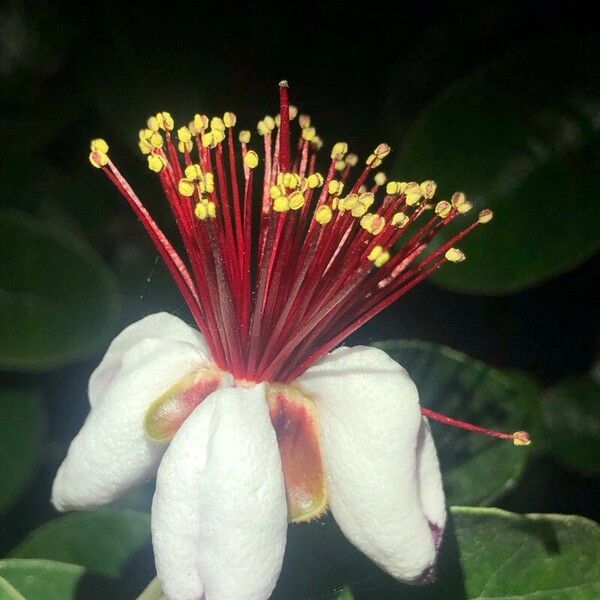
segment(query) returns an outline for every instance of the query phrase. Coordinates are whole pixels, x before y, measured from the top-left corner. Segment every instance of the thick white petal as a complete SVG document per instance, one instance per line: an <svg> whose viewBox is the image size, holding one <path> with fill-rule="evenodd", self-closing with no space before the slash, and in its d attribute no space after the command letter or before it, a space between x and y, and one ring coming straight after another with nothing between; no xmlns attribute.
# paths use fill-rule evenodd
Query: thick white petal
<svg viewBox="0 0 600 600"><path fill-rule="evenodd" d="M424 576L435 561L436 549L427 516L431 513L439 521L438 505L427 495L427 510L425 515L421 499L419 472L429 482L438 468L433 445L426 444L418 459L418 439L422 421L416 387L404 369L379 349L360 347L338 349L315 365L299 378L299 383L315 396L320 423L322 449L331 510L343 533L363 552L396 578L411 581Z"/></svg>
<svg viewBox="0 0 600 600"><path fill-rule="evenodd" d="M137 343L122 354L118 373L104 391L102 400L91 411L79 432L72 442L67 455L56 476L52 491L52 502L58 510L93 507L110 502L129 489L151 477L164 451L164 445L153 442L146 437L143 427L143 419L148 406L158 397L183 377L205 363L205 355L194 345L182 341L147 339Z"/></svg>
<svg viewBox="0 0 600 600"><path fill-rule="evenodd" d="M437 454L427 419L423 416L417 444L417 463L421 502L424 514L432 528L435 545L439 547L446 520L446 515L445 499Z"/></svg>
<svg viewBox="0 0 600 600"><path fill-rule="evenodd" d="M265 396L265 385L261 384L250 388L231 388L214 391L188 418L174 438L160 465L152 511L152 531L157 571L169 600L198 600L204 593L206 600L267 600L275 586L282 564L287 528L287 509L281 463L275 432L271 424Z"/></svg>
<svg viewBox="0 0 600 600"><path fill-rule="evenodd" d="M161 312L147 316L125 328L111 343L99 365L90 376L88 387L88 393L91 406L95 406L100 401L111 382L117 375L120 369L123 355L137 345L140 359L145 351L152 351L151 347L144 345L139 346L140 342L148 339L178 341L185 342L194 346L204 355L206 362L211 362L210 352L206 343L200 332L173 315L165 312Z"/></svg>

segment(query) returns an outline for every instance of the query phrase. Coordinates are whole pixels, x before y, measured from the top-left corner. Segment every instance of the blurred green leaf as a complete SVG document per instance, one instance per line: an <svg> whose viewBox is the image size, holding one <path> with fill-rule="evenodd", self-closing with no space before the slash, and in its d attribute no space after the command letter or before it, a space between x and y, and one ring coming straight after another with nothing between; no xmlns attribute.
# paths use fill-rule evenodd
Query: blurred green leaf
<svg viewBox="0 0 600 600"><path fill-rule="evenodd" d="M150 543L150 516L146 514L124 509L104 508L90 512L70 514L47 523L28 535L10 554L13 558L29 558L46 559L80 565L92 572L109 577L116 578L124 574L126 567L131 567L131 560L142 547Z"/></svg>
<svg viewBox="0 0 600 600"><path fill-rule="evenodd" d="M547 432L548 448L560 461L570 467L592 475L600 474L600 384L589 376L581 376L564 380L546 392L542 401L543 422Z"/></svg>
<svg viewBox="0 0 600 600"><path fill-rule="evenodd" d="M498 429L509 433L527 428L530 418L528 413L532 388L519 377L512 377L479 361L446 347L419 341L391 340L372 344L386 352L406 368L418 387L422 406L489 428ZM529 449L515 447L511 442L465 431L430 421L440 461L449 504L488 504L514 486L522 473L528 458Z"/></svg>
<svg viewBox="0 0 600 600"><path fill-rule="evenodd" d="M401 180L436 178L443 195L463 189L479 208L488 207L495 211L494 221L459 244L467 256L467 261L458 267L451 265L436 272L431 279L444 287L461 292L487 294L506 294L530 286L570 269L597 252L600 247L600 213L593 190L600 184L600 44L598 38L565 39L553 37L515 52L475 72L452 85L423 111L408 133L392 173ZM469 219L459 218L456 224L440 233L443 242Z"/></svg>
<svg viewBox="0 0 600 600"><path fill-rule="evenodd" d="M0 515L11 506L27 486L34 474L39 462L46 432L46 416L40 395L36 391L5 387L0 390Z"/></svg>
<svg viewBox="0 0 600 600"><path fill-rule="evenodd" d="M453 513L468 599L516 600L520 599L553 600L595 600L600 597L600 528L596 523L578 516L543 514L520 515L493 508L453 507Z"/></svg>
<svg viewBox="0 0 600 600"><path fill-rule="evenodd" d="M0 367L16 370L43 370L58 367L75 360L85 358L104 345L116 325L119 309L119 299L117 285L113 275L101 258L85 243L65 231L22 213L14 211L5 211L0 214L0 253L4 267L0 291Z"/></svg>
<svg viewBox="0 0 600 600"><path fill-rule="evenodd" d="M27 600L74 600L79 597L77 592L81 580L85 574L85 569L80 566L42 560L23 560L9 559L0 561L0 600L19 600L23 597Z"/></svg>
<svg viewBox="0 0 600 600"><path fill-rule="evenodd" d="M345 589L341 591L341 592L337 598L337 600L354 600L354 597L350 588L345 588Z"/></svg>

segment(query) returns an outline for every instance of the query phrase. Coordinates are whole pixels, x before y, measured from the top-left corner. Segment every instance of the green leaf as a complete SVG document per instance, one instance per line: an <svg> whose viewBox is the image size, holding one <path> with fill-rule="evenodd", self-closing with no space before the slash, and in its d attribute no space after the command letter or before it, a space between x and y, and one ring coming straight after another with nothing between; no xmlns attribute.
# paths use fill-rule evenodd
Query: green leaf
<svg viewBox="0 0 600 600"><path fill-rule="evenodd" d="M24 598L28 600L74 600L79 597L77 591L81 580L85 573L85 569L80 566L43 560L17 560L9 559L0 561L0 600L20 600Z"/></svg>
<svg viewBox="0 0 600 600"><path fill-rule="evenodd" d="M0 255L3 261L3 276L0 289L0 368L28 371L54 368L88 356L106 343L116 324L119 308L117 284L111 272L99 256L85 243L63 230L19 212L6 210L0 214Z"/></svg>
<svg viewBox="0 0 600 600"><path fill-rule="evenodd" d="M595 523L582 517L547 514L519 515L493 508L489 509L462 507L453 507L453 513L468 599L507 600L595 600L600 597L600 527Z"/></svg>
<svg viewBox="0 0 600 600"><path fill-rule="evenodd" d="M422 406L485 427L510 432L527 429L530 387L519 377L512 377L479 361L446 347L419 341L392 340L373 344L386 352L406 368L418 387ZM530 449L514 446L511 442L469 432L431 421L432 430L439 456L449 504L488 504L515 485L523 471Z"/></svg>
<svg viewBox="0 0 600 600"><path fill-rule="evenodd" d="M27 536L24 541L11 552L12 558L30 558L47 559L81 565L91 572L114 578L121 576L133 556L150 541L150 520L149 515L125 509L104 508L91 512L70 514L47 523Z"/></svg>
<svg viewBox="0 0 600 600"><path fill-rule="evenodd" d="M564 380L546 392L542 401L542 412L549 451L565 464L570 467L591 475L600 474L600 384L588 375Z"/></svg>
<svg viewBox="0 0 600 600"><path fill-rule="evenodd" d="M337 600L354 600L354 597L350 588L345 588L345 589L341 591L341 593L337 596Z"/></svg>
<svg viewBox="0 0 600 600"><path fill-rule="evenodd" d="M0 515L11 506L27 486L34 474L40 459L46 431L46 416L40 395L36 391L5 387L0 390Z"/></svg>
<svg viewBox="0 0 600 600"><path fill-rule="evenodd" d="M600 38L567 39L554 36L549 40L526 47L474 72L451 86L423 111L407 135L392 171L395 177L403 180L435 178L443 195L448 196L456 190L464 190L478 208L489 207L495 212L494 221L459 244L468 257L464 264L445 266L431 280L447 288L464 293L507 294L528 287L568 270L590 257L600 249L600 213L593 190L600 184L600 136L598 104L600 100ZM471 219L458 218L455 228L449 227L439 235L442 242Z"/></svg>

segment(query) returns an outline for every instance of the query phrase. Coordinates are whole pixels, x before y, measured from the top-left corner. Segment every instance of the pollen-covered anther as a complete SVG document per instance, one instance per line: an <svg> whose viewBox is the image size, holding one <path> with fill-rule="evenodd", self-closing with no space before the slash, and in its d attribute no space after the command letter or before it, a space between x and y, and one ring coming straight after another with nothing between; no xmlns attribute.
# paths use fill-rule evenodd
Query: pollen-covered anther
<svg viewBox="0 0 600 600"><path fill-rule="evenodd" d="M333 216L333 212L331 208L327 205L322 205L316 210L315 215L315 220L321 225L325 225L331 221Z"/></svg>
<svg viewBox="0 0 600 600"><path fill-rule="evenodd" d="M402 212L396 212L392 217L391 222L392 226L399 229L405 227L409 221L409 216Z"/></svg>
<svg viewBox="0 0 600 600"><path fill-rule="evenodd" d="M210 126L213 131L215 130L220 131L224 131L226 126L223 120L219 117L213 117L210 122Z"/></svg>
<svg viewBox="0 0 600 600"><path fill-rule="evenodd" d="M377 186L383 186L386 182L387 181L387 177L385 173L383 172L379 172L375 174L374 180Z"/></svg>
<svg viewBox="0 0 600 600"><path fill-rule="evenodd" d="M331 180L328 184L327 190L329 194L333 196L337 196L341 195L344 186L342 182L337 180Z"/></svg>
<svg viewBox="0 0 600 600"><path fill-rule="evenodd" d="M373 152L373 153L377 158L382 159L388 156L391 151L391 147L387 144L386 143L382 143L377 146Z"/></svg>
<svg viewBox="0 0 600 600"><path fill-rule="evenodd" d="M301 191L295 191L290 194L289 199L289 207L293 210L297 210L303 207L305 203L305 197Z"/></svg>
<svg viewBox="0 0 600 600"><path fill-rule="evenodd" d="M430 180L425 180L420 185L420 189L423 196L426 200L430 200L434 197L437 187L436 181Z"/></svg>
<svg viewBox="0 0 600 600"><path fill-rule="evenodd" d="M447 201L441 201L436 204L435 209L435 213L438 217L443 218L447 217L450 213L452 209L452 205Z"/></svg>
<svg viewBox="0 0 600 600"><path fill-rule="evenodd" d="M316 129L313 127L307 127L302 129L302 139L310 142L310 141L314 139L316 135Z"/></svg>
<svg viewBox="0 0 600 600"><path fill-rule="evenodd" d="M490 209L483 209L479 214L478 219L479 223L484 224L489 223L493 218L493 211Z"/></svg>
<svg viewBox="0 0 600 600"><path fill-rule="evenodd" d="M513 434L513 444L516 446L527 446L531 444L531 440L528 432L524 431L518 431Z"/></svg>
<svg viewBox="0 0 600 600"><path fill-rule="evenodd" d="M181 195L187 197L192 197L196 189L196 184L194 179L183 178L178 181L178 190Z"/></svg>
<svg viewBox="0 0 600 600"><path fill-rule="evenodd" d="M151 137L150 136L149 142L152 147L156 149L162 149L164 144L164 142L163 138L161 134L157 132L154 132Z"/></svg>
<svg viewBox="0 0 600 600"><path fill-rule="evenodd" d="M160 173L164 169L167 164L167 159L163 155L157 154L151 154L147 156L148 164L148 168L152 171L156 173Z"/></svg>
<svg viewBox="0 0 600 600"><path fill-rule="evenodd" d="M165 111L162 111L156 115L157 120L160 128L166 131L172 131L174 128L174 121L170 113Z"/></svg>
<svg viewBox="0 0 600 600"><path fill-rule="evenodd" d="M358 163L358 157L355 153L350 153L346 155L345 160L346 165L353 167L357 165Z"/></svg>
<svg viewBox="0 0 600 600"><path fill-rule="evenodd" d="M447 250L445 254L445 258L450 262L457 263L463 262L466 258L465 254L459 249L454 247Z"/></svg>
<svg viewBox="0 0 600 600"><path fill-rule="evenodd" d="M361 219L360 223L361 227L373 235L378 235L384 228L386 223L385 218L373 213L366 213Z"/></svg>
<svg viewBox="0 0 600 600"><path fill-rule="evenodd" d="M235 126L237 121L237 117L236 117L235 113L229 111L224 113L223 118L223 122L226 128L231 128Z"/></svg>
<svg viewBox="0 0 600 600"><path fill-rule="evenodd" d="M320 173L316 172L318 173L312 173L307 179L308 186L310 189L314 189L323 185L324 181L323 177Z"/></svg>
<svg viewBox="0 0 600 600"><path fill-rule="evenodd" d="M202 170L199 164L191 164L186 167L184 171L186 178L190 180L198 180L202 179L203 175Z"/></svg>
<svg viewBox="0 0 600 600"><path fill-rule="evenodd" d="M408 206L412 206L420 202L422 196L422 192L420 186L417 182L408 182L403 186L402 182L398 185L402 188L402 192L405 196L405 201Z"/></svg>
<svg viewBox="0 0 600 600"><path fill-rule="evenodd" d="M274 199L273 204L273 210L277 212L287 212L290 207L289 198L284 195L280 195Z"/></svg>
<svg viewBox="0 0 600 600"><path fill-rule="evenodd" d="M315 135L313 139L310 142L311 149L312 149L316 152L320 151L320 150L323 146L323 140L317 135Z"/></svg>
<svg viewBox="0 0 600 600"><path fill-rule="evenodd" d="M250 142L251 136L251 132L248 130L243 130L239 132L238 138L241 143L246 144Z"/></svg>
<svg viewBox="0 0 600 600"><path fill-rule="evenodd" d="M244 162L247 167L251 169L253 169L257 167L259 162L259 158L256 152L255 152L251 150L247 152L244 158Z"/></svg>
<svg viewBox="0 0 600 600"><path fill-rule="evenodd" d="M298 122L301 129L309 128L311 125L311 119L310 115L304 114L300 114L298 118Z"/></svg>
<svg viewBox="0 0 600 600"><path fill-rule="evenodd" d="M207 115L201 114L195 114L193 120L189 126L191 131L196 135L200 135L208 128L209 124L209 120Z"/></svg>
<svg viewBox="0 0 600 600"><path fill-rule="evenodd" d="M345 142L337 142L333 147L331 153L331 158L338 161L342 160L348 151L348 144Z"/></svg>

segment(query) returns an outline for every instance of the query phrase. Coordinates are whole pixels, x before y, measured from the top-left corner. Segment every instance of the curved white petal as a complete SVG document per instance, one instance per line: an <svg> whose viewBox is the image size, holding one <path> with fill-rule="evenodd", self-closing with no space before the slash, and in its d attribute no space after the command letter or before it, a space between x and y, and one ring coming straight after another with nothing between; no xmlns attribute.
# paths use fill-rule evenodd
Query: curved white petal
<svg viewBox="0 0 600 600"><path fill-rule="evenodd" d="M431 527L435 545L439 549L446 520L446 515L445 499L437 454L428 421L424 416L422 420L417 443L417 465L421 502L424 514Z"/></svg>
<svg viewBox="0 0 600 600"><path fill-rule="evenodd" d="M164 445L153 442L146 437L143 426L145 412L152 402L184 376L196 369L205 362L205 356L196 346L183 341L147 339L135 344L121 354L119 371L104 391L102 400L91 411L78 434L71 443L67 456L58 471L52 488L52 502L58 510L93 507L110 502L129 489L151 477L164 450Z"/></svg>
<svg viewBox="0 0 600 600"><path fill-rule="evenodd" d="M314 395L320 420L321 443L331 510L342 531L364 553L395 577L404 580L416 580L426 575L435 560L436 548L428 520L430 514L443 523L436 493L425 495L425 511L422 504L419 473L425 487L433 479L438 468L433 445L426 442L418 458L418 439L422 421L416 387L404 369L382 351L375 348L374 347L340 348L309 369L297 382Z"/></svg>
<svg viewBox="0 0 600 600"><path fill-rule="evenodd" d="M140 360L144 352L153 350L145 345L139 346L140 342L148 339L178 341L193 345L202 354L207 362L211 362L210 352L206 343L200 332L173 315L165 312L160 312L145 317L125 328L111 343L100 363L90 376L88 387L89 400L92 407L101 399L111 382L117 375L121 367L123 355L130 350L137 346Z"/></svg>
<svg viewBox="0 0 600 600"><path fill-rule="evenodd" d="M280 456L266 401L264 383L250 388L229 388L213 392L188 418L174 438L160 465L152 511L152 533L157 572L169 600L198 600L204 593L206 600L264 600L269 597L276 583L282 564L287 528L287 508Z"/></svg>

